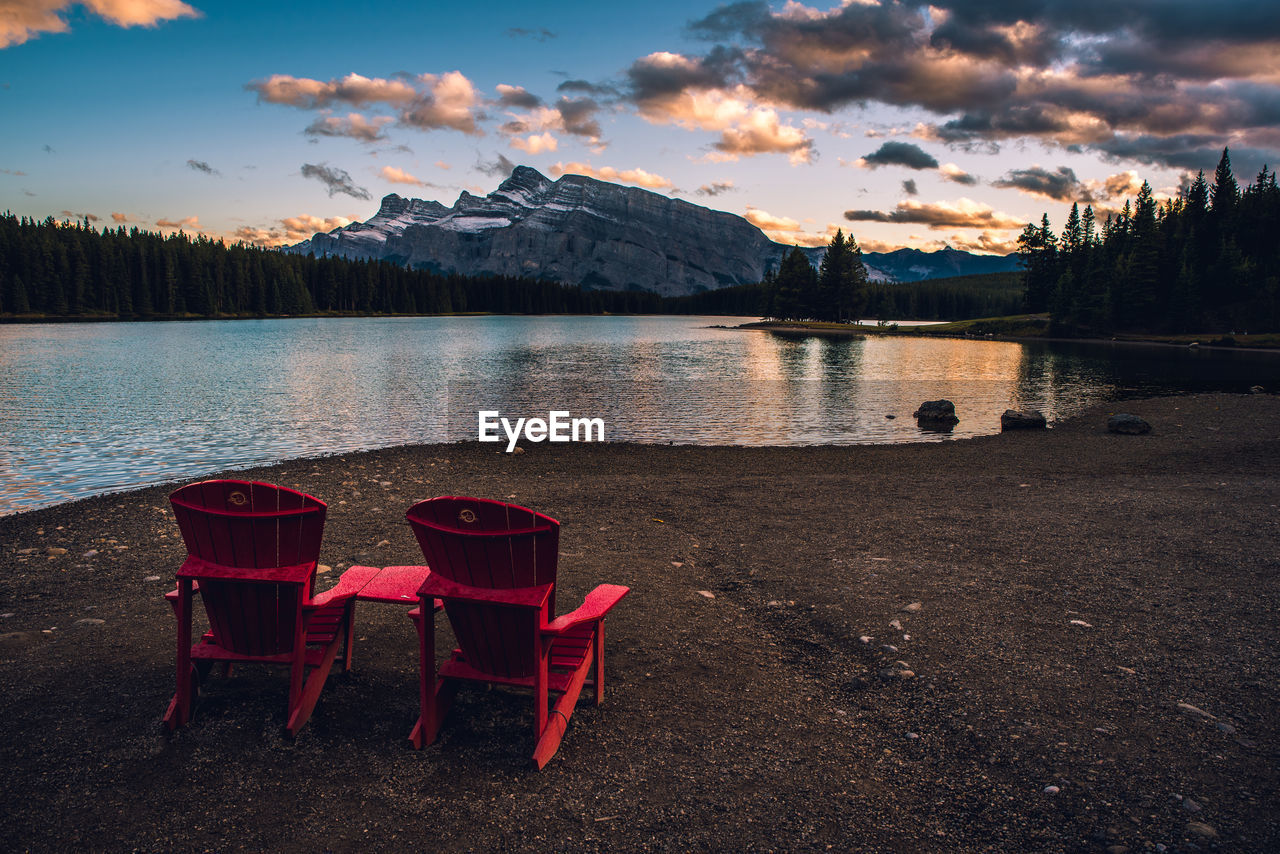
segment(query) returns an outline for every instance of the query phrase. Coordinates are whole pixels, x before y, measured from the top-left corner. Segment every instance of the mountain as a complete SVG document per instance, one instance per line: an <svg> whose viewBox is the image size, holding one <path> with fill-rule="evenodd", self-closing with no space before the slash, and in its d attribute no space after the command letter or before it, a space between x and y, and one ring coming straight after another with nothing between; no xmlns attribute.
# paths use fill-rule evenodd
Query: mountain
<svg viewBox="0 0 1280 854"><path fill-rule="evenodd" d="M626 187L579 175L565 175L553 182L532 168L519 165L495 191L481 198L464 191L451 208L437 202L387 195L373 218L320 234L283 250L292 253L380 259L417 268L474 275L528 276L599 289L652 291L665 295L682 295L758 281L791 248L774 242L744 218L637 188ZM881 256L871 252L863 256L871 278L906 281L967 272L986 272L964 266L1002 261L947 249L933 254L907 249ZM824 250L807 251L816 264ZM892 268L880 265L879 257L892 259Z"/></svg>

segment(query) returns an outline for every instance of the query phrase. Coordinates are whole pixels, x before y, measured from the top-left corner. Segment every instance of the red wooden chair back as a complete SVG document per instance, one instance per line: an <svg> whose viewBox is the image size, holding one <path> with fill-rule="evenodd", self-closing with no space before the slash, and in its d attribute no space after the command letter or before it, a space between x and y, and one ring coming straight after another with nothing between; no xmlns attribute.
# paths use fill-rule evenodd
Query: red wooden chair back
<svg viewBox="0 0 1280 854"><path fill-rule="evenodd" d="M457 583L479 588L508 589L555 584L557 570L559 522L521 506L477 498L441 497L419 502L406 513L431 571ZM545 615L524 609L448 600L445 607L457 641L469 666L498 677L515 678L532 676L538 667L539 630L554 614L554 588Z"/></svg>
<svg viewBox="0 0 1280 854"><path fill-rule="evenodd" d="M258 482L219 480L193 484L176 491L169 497L189 555L211 563L244 570L243 580L203 580L199 587L213 635L219 646L239 654L258 656L292 651L300 612L299 596L310 596L315 573L306 589L255 578L255 571L317 562L319 554L326 511L324 502L294 490Z"/></svg>

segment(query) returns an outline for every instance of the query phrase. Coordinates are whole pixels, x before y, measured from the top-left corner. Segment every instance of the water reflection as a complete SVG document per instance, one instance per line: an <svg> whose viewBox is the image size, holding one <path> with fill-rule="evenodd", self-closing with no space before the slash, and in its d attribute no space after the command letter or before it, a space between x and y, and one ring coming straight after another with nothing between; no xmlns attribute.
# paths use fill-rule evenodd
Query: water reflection
<svg viewBox="0 0 1280 854"><path fill-rule="evenodd" d="M1038 408L1052 421L1100 400L1170 391L1278 385L1275 356L1171 349L894 338L782 338L764 333L707 328L738 321L724 318L485 317L0 326L0 514L86 495L299 456L409 443L475 439L477 410L494 408L509 417L544 417L553 408L605 419L609 440L747 445L935 441L996 431L1004 408ZM961 421L950 436L925 433L910 416L920 402L941 397L955 401Z"/></svg>

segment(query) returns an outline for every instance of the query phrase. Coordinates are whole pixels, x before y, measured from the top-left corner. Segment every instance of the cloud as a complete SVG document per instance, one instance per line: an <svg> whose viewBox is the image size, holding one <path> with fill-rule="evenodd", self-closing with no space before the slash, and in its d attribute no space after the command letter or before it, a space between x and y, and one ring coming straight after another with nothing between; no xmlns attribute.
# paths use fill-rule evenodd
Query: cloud
<svg viewBox="0 0 1280 854"><path fill-rule="evenodd" d="M500 106L527 109L531 109L542 106L543 102L541 98L528 92L524 87L500 84L495 88L499 95L496 103Z"/></svg>
<svg viewBox="0 0 1280 854"><path fill-rule="evenodd" d="M248 226L237 229L232 236L243 242L264 247L276 247L298 243L308 239L317 233L326 233L349 224L355 219L341 216L327 218L304 214L299 216L284 218L275 225L265 228Z"/></svg>
<svg viewBox="0 0 1280 854"><path fill-rule="evenodd" d="M410 185L425 186L430 185L407 172L399 168L387 165L383 167L378 175L388 182Z"/></svg>
<svg viewBox="0 0 1280 854"><path fill-rule="evenodd" d="M1003 231L985 230L976 237L969 238L959 234L952 234L947 242L953 247L971 252L1004 255L1017 251L1018 247L1017 239L1009 233Z"/></svg>
<svg viewBox="0 0 1280 854"><path fill-rule="evenodd" d="M588 164L579 162L562 163L558 162L548 169L552 175L558 177L565 174L577 174L605 181L627 183L655 190L673 188L673 184L670 180L642 169L619 170L608 166L595 168Z"/></svg>
<svg viewBox="0 0 1280 854"><path fill-rule="evenodd" d="M913 196L918 195L918 188L914 179L909 179L902 182L902 190L908 195Z"/></svg>
<svg viewBox="0 0 1280 854"><path fill-rule="evenodd" d="M26 176L28 173L18 170L0 169L0 174L4 174L16 176Z"/></svg>
<svg viewBox="0 0 1280 854"><path fill-rule="evenodd" d="M354 73L327 81L278 74L246 84L246 89L257 93L260 101L312 110L330 109L341 104L363 108L381 107L395 111L393 121L400 126L425 130L450 129L471 135L479 135L480 100L473 84L457 70L440 75L430 74L406 75L390 79L365 77ZM323 133L324 121L308 127L308 132ZM382 128L377 118L365 122Z"/></svg>
<svg viewBox="0 0 1280 854"><path fill-rule="evenodd" d="M769 239L779 243L811 247L828 245L838 226L834 224L828 224L825 234L811 234L805 232L801 223L793 218L773 215L761 209L748 205L743 217L764 232Z"/></svg>
<svg viewBox="0 0 1280 854"><path fill-rule="evenodd" d="M395 120L387 116L377 116L367 120L362 114L353 112L345 116L319 116L303 132L310 136L347 137L368 143L387 139L384 127Z"/></svg>
<svg viewBox="0 0 1280 854"><path fill-rule="evenodd" d="M197 216L192 216L177 220L173 220L162 218L155 221L156 226L162 228L171 228L197 231L201 228Z"/></svg>
<svg viewBox="0 0 1280 854"><path fill-rule="evenodd" d="M749 100L776 108L829 112L874 103L927 110L939 117L928 125L931 138L959 146L985 146L1007 139L1031 139L1064 146L1082 146L1118 159L1185 168L1205 160L1181 136L1202 134L1212 139L1204 148L1250 149L1250 170L1280 150L1269 134L1275 129L1280 101L1280 18L1264 0L1211 4L1186 1L1138 4L974 2L970 0L848 0L823 11L792 0L776 10L764 1L724 4L688 26L690 34L713 44L703 55L650 54L627 69L625 95L642 114L654 100L714 89L746 90Z"/></svg>
<svg viewBox="0 0 1280 854"><path fill-rule="evenodd" d="M551 106L538 106L523 113L507 111L511 119L499 128L500 132L514 137L521 134L542 135L543 139L535 140L532 136L522 141L511 141L513 146L532 153L545 150L556 150L556 140L548 134L553 131L581 137L594 146L599 146L602 130L594 115L601 107L594 99L561 97L557 103Z"/></svg>
<svg viewBox="0 0 1280 854"><path fill-rule="evenodd" d="M212 167L207 162L192 159L188 159L185 164L194 171L200 172L209 175L220 175L220 171Z"/></svg>
<svg viewBox="0 0 1280 854"><path fill-rule="evenodd" d="M505 34L509 37L514 38L526 38L541 42L557 38L557 34L544 28L530 29L515 27L507 29Z"/></svg>
<svg viewBox="0 0 1280 854"><path fill-rule="evenodd" d="M65 218L80 221L87 220L90 222L97 222L101 220L99 216L89 213L78 213L67 210L63 210L60 215Z"/></svg>
<svg viewBox="0 0 1280 854"><path fill-rule="evenodd" d="M713 182L702 185L695 191L698 195L709 196L717 196L723 193L731 191L735 189L734 182L730 180Z"/></svg>
<svg viewBox="0 0 1280 854"><path fill-rule="evenodd" d="M851 210L844 212L844 219L855 222L860 221L923 224L932 229L957 228L1007 229L1020 228L1025 224L1022 220L994 210L990 206L965 198L953 202L924 203L909 199L898 202L893 211Z"/></svg>
<svg viewBox="0 0 1280 854"><path fill-rule="evenodd" d="M355 185L349 173L344 170L336 168L331 168L324 164L304 164L301 168L301 174L307 178L313 178L326 185L330 198L340 193L358 199L367 200L371 198L368 190Z"/></svg>
<svg viewBox="0 0 1280 854"><path fill-rule="evenodd" d="M42 33L65 33L70 28L61 14L73 4L73 0L4 0L0 5L0 49L24 43ZM141 26L152 27L164 21L185 17L199 17L198 11L180 0L81 0L77 5L82 5L90 12L118 26L125 27Z"/></svg>
<svg viewBox="0 0 1280 854"><path fill-rule="evenodd" d="M252 81L244 88L257 93L261 101L307 109L320 109L342 104L365 107L381 103L402 106L411 105L421 94L412 82L401 79L366 78L354 72L342 78L324 81L279 74L273 75L264 80Z"/></svg>
<svg viewBox="0 0 1280 854"><path fill-rule="evenodd" d="M882 166L896 165L918 170L937 168L939 164L935 158L914 144L894 141L889 141L882 144L880 148L856 161L859 166L872 169Z"/></svg>
<svg viewBox="0 0 1280 854"><path fill-rule="evenodd" d="M531 134L526 137L513 137L510 143L512 147L530 154L535 155L545 152L554 151L558 148L558 140L548 132L540 134Z"/></svg>
<svg viewBox="0 0 1280 854"><path fill-rule="evenodd" d="M500 153L499 152L493 162L486 162L482 160L478 160L474 168L478 171L491 177L499 177L504 179L509 176L517 165Z"/></svg>
<svg viewBox="0 0 1280 854"><path fill-rule="evenodd" d="M1126 171L1108 176L1102 183L1102 190L1106 197L1113 199L1132 197L1137 195L1141 188L1143 181L1136 171L1132 170Z"/></svg>
<svg viewBox="0 0 1280 854"><path fill-rule="evenodd" d="M1059 167L1055 170L1051 171L1037 165L1029 168L1011 170L1003 177L990 182L996 187L1016 189L1028 195L1043 197L1062 202L1093 202L1093 195L1084 184L1080 182L1072 169L1068 167Z"/></svg>
<svg viewBox="0 0 1280 854"><path fill-rule="evenodd" d="M965 171L953 163L946 163L939 167L939 173L945 179L952 182L968 186L972 186L978 184L978 179Z"/></svg>
<svg viewBox="0 0 1280 854"><path fill-rule="evenodd" d="M124 224L133 221L129 215L121 212L112 212L110 215L114 223L119 224Z"/></svg>

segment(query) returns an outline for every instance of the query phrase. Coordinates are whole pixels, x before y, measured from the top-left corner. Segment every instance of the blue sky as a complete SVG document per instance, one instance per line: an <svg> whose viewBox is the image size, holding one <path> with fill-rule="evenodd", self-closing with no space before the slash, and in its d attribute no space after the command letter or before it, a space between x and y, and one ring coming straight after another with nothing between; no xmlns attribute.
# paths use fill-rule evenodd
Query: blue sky
<svg viewBox="0 0 1280 854"><path fill-rule="evenodd" d="M873 0L843 3L549 3L257 4L171 0L0 0L0 205L23 216L79 217L277 245L371 215L386 192L452 202L463 189L480 194L494 189L512 164L528 164L553 177L572 171L627 183L746 216L781 242L820 243L838 226L872 250L949 245L1007 252L1021 225L1047 211L1058 226L1073 200L1116 210L1144 178L1167 196L1197 167L1211 172L1223 145L1230 145L1242 185L1280 152L1280 18L1270 3L939 1L938 6Z"/></svg>

